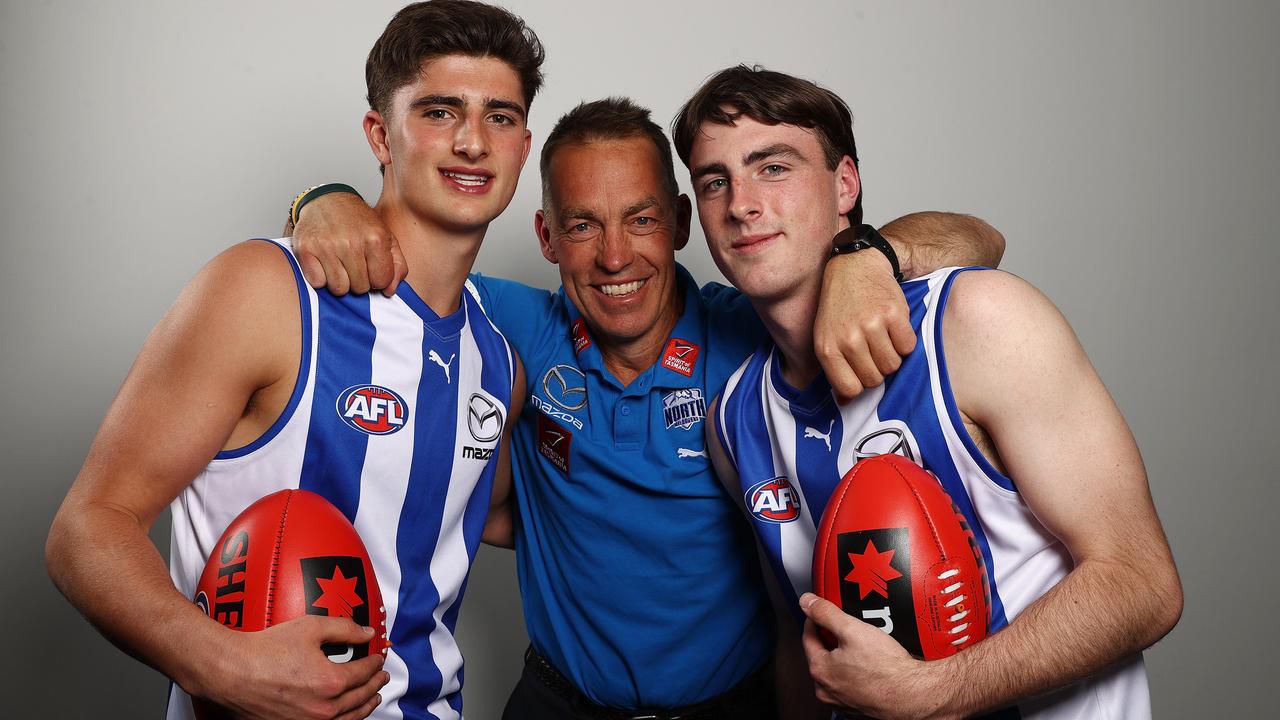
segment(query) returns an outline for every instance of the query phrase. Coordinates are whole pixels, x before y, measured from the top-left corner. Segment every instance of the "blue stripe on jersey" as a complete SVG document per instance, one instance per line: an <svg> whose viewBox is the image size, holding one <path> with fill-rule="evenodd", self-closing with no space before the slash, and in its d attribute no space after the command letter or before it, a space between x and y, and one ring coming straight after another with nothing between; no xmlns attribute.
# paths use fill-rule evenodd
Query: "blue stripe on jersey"
<svg viewBox="0 0 1280 720"><path fill-rule="evenodd" d="M946 280L939 296L936 313L935 342L942 392L948 415L961 440L971 456L988 477L1006 490L1016 493L1016 486L1013 480L994 468L964 429L964 425L954 397L947 370L946 359L943 342L942 325L943 314L952 284L962 271L958 271L951 274Z"/></svg>
<svg viewBox="0 0 1280 720"><path fill-rule="evenodd" d="M404 571L399 592L398 614L390 638L397 652L414 672L409 676L406 690L399 703L405 717L434 717L426 708L438 698L443 682L442 674L433 659L429 638L436 625L433 614L440 601L440 593L429 572L442 526L444 507L453 472L457 443L458 391L447 382L444 373L423 373L415 402L414 443L415 449L399 525L413 530L412 536L397 535L397 556ZM424 336L422 353L425 357L442 340L428 331ZM455 335L447 341L447 352L457 353L459 337Z"/></svg>
<svg viewBox="0 0 1280 720"><path fill-rule="evenodd" d="M468 325L483 362L481 370L481 386L483 390L497 400L499 405L510 412L512 379L515 375L510 347L488 322L482 310L471 294L464 292L463 297L467 307ZM464 519L464 536L467 548L473 559L482 534L497 466L496 456L501 450L501 436L494 448L493 460L486 465L469 502ZM458 602L451 611L456 620ZM449 622L448 626L452 632L455 623ZM505 368L499 359L507 359ZM508 419L504 413L504 422Z"/></svg>
<svg viewBox="0 0 1280 720"><path fill-rule="evenodd" d="M937 478L964 515L974 533L986 563L991 594L990 620L992 633L1008 625L1008 621L991 568L995 567L988 539L973 507L972 502L953 462L934 407L928 361L922 339L897 372L886 380L884 394L876 410L880 419L897 419L909 425L923 456L920 460ZM919 339L926 311L923 299L929 290L926 280L903 285L911 311L911 323ZM939 290L935 314L937 319L935 341L940 353L941 320L951 282L958 272L951 274ZM958 433L963 432L963 424L952 418ZM933 412L919 412L918 408L934 408Z"/></svg>
<svg viewBox="0 0 1280 720"><path fill-rule="evenodd" d="M794 435L795 459L798 486L804 490L805 502L815 527L819 524L832 493L841 479L838 463L839 440L843 435L843 421L831 393L831 388L825 377L820 375L805 390L796 390L783 377L781 369L781 356L776 347L770 353L770 373L772 385L779 395L787 400L790 413L795 421ZM825 443L822 438L806 437L806 432L809 428L828 435Z"/></svg>
<svg viewBox="0 0 1280 720"><path fill-rule="evenodd" d="M317 293L320 321L311 420L304 457L299 487L319 493L331 502L353 523L359 506L361 478L369 436L346 426L340 419L336 403L342 392L356 382L372 382L372 352L376 333L371 320L368 295L351 295L336 297L326 292Z"/></svg>
<svg viewBox="0 0 1280 720"><path fill-rule="evenodd" d="M464 301L467 305L468 323L483 362L481 370L481 387L496 399L503 408L511 408L511 389L514 370L512 351L506 342L489 324L472 296L464 292ZM497 467L497 455L502 450L500 438L494 449L493 459L487 463L465 508L463 522L464 542L472 562L478 548L488 513L488 508ZM456 630L456 625L469 578L469 573L460 587L456 601L442 614L442 621L452 635ZM460 693L449 698L449 705L461 714L462 697ZM506 373L498 361L499 357L507 360ZM459 673L460 686L464 681L463 668Z"/></svg>
<svg viewBox="0 0 1280 720"><path fill-rule="evenodd" d="M721 419L736 419L744 417L764 418L767 414L763 406L762 385L763 371L769 352L760 350L750 358L738 381L735 391L726 397L722 396ZM798 605L798 599L782 561L781 526L751 518L750 524L764 549L765 556L792 613L800 621L804 620ZM742 442L738 434L739 422L727 422L720 439L735 468L770 468L771 475L776 467L770 443ZM736 496L732 498L735 504L745 505L743 482L741 476ZM722 424L718 417L716 425Z"/></svg>
<svg viewBox="0 0 1280 720"><path fill-rule="evenodd" d="M294 256L281 245L271 240L259 239L277 247L289 261L292 270L299 299L301 323L301 357L293 391L286 406L274 423L260 436L249 444L232 450L221 451L215 455L215 459L228 459L242 457L255 451L267 444L284 428L297 408L305 389L310 370L312 325L309 295L301 270Z"/></svg>

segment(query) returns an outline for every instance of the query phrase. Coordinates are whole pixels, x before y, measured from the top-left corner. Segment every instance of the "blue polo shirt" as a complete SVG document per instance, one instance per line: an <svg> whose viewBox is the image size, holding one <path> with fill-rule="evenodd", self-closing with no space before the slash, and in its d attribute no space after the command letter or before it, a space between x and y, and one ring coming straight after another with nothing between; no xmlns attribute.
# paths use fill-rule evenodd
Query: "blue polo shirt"
<svg viewBox="0 0 1280 720"><path fill-rule="evenodd" d="M677 268L685 306L658 362L624 387L605 366L578 310L564 294L472 274L486 310L525 363L529 394L514 436L513 470L517 504L516 555L527 629L533 646L596 703L625 708L683 706L724 693L766 662L773 653L772 618L749 527L716 478L705 452L705 410L735 369L762 341L766 333L746 299L734 290L714 283L700 290L685 268Z"/></svg>

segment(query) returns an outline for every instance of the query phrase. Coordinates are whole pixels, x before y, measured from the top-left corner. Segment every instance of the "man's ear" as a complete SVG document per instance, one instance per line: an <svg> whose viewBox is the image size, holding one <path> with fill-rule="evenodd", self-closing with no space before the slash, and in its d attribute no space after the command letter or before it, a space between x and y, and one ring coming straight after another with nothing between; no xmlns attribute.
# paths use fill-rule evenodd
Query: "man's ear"
<svg viewBox="0 0 1280 720"><path fill-rule="evenodd" d="M546 216L543 210L540 209L535 212L534 222L535 232L538 237L541 252L545 259L552 264L558 264L558 257L551 241L551 229L548 224Z"/></svg>
<svg viewBox="0 0 1280 720"><path fill-rule="evenodd" d="M520 163L521 170L523 169L531 148L531 131L526 128L524 132L524 138L522 155Z"/></svg>
<svg viewBox="0 0 1280 720"><path fill-rule="evenodd" d="M838 196L838 208L840 216L845 216L852 210L859 196L861 189L858 171L851 157L845 155L841 160L835 171L836 189Z"/></svg>
<svg viewBox="0 0 1280 720"><path fill-rule="evenodd" d="M378 111L370 110L365 115L363 121L363 128L368 142L374 155L383 167L390 165L392 158L387 140L388 130L383 116Z"/></svg>
<svg viewBox="0 0 1280 720"><path fill-rule="evenodd" d="M681 194L676 198L675 209L675 219L674 250L681 250L689 241L692 210L690 199L686 194Z"/></svg>

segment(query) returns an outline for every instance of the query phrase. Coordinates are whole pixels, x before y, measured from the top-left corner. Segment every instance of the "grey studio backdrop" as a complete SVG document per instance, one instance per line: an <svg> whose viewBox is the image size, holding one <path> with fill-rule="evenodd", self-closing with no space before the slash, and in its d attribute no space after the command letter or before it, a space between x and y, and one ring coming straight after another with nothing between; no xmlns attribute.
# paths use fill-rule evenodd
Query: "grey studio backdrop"
<svg viewBox="0 0 1280 720"><path fill-rule="evenodd" d="M533 105L534 155L556 117L580 100L629 93L667 125L678 105L710 72L744 60L819 80L846 98L855 113L869 218L881 223L909 211L936 208L976 213L1003 230L1009 241L1004 265L1046 290L1070 319L1136 433L1185 584L1186 608L1180 627L1146 655L1157 718L1270 716L1277 577L1271 514L1280 497L1269 471L1277 424L1274 204L1280 195L1280 82L1280 10L1274 2L751 2L512 2L549 48L546 89ZM279 233L291 195L314 183L343 178L376 198L379 178L361 130L364 57L399 2L46 3L5 2L0 19L0 168L0 403L2 601L8 651L1 654L5 717L159 717L168 681L104 642L49 584L42 561L44 533L135 353L182 286L206 260L239 239ZM511 553L483 549L473 573L458 634L467 659L465 698L470 718L498 718L526 645ZM548 288L558 284L555 270L537 254L531 219L539 198L536 161L530 161L512 206L493 225L476 267ZM698 233L680 258L700 279L720 279ZM167 518L154 532L167 550ZM101 588L103 593L130 594L124 584Z"/></svg>

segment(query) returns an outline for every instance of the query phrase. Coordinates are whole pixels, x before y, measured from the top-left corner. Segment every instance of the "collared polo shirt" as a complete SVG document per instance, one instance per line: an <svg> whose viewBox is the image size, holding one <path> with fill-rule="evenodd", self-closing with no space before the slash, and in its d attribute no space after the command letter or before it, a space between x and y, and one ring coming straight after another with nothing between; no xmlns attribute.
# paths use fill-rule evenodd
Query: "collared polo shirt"
<svg viewBox="0 0 1280 720"><path fill-rule="evenodd" d="M484 307L524 361L529 394L514 437L513 471L517 501L516 556L527 628L533 646L593 700L604 705L631 708L681 706L702 701L728 690L766 662L773 651L772 618L749 528L713 473L705 448L705 409L736 368L762 341L766 333L745 298L729 287L713 284L700 290L685 268L677 269L685 306L658 362L624 387L606 368L581 315L562 290L553 293L502 280L472 275Z"/></svg>

